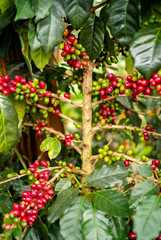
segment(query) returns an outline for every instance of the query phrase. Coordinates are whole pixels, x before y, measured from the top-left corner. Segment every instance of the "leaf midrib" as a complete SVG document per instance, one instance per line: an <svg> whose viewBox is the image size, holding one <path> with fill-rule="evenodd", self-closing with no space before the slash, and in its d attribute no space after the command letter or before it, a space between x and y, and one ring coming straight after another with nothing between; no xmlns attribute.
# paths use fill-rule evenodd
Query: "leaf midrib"
<svg viewBox="0 0 161 240"><path fill-rule="evenodd" d="M97 193L97 192L93 194L100 197L101 197L109 202L113 205L117 207L119 206L119 208L121 208L123 210L127 211L127 208L123 208L109 200L109 199L104 197L104 196Z"/></svg>

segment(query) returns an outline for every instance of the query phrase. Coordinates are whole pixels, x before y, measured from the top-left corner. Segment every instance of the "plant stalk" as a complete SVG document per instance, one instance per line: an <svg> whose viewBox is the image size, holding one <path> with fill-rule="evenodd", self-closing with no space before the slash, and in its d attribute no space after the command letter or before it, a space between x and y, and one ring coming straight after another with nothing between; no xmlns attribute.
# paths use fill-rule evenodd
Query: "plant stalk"
<svg viewBox="0 0 161 240"><path fill-rule="evenodd" d="M92 142L93 138L92 129L92 76L93 68L92 63L90 60L88 66L84 71L83 90L83 104L82 111L83 131L83 141L82 160L82 171L83 169L86 173L82 178L81 182L84 184L88 176L92 171L92 164L90 160L90 158L92 154Z"/></svg>

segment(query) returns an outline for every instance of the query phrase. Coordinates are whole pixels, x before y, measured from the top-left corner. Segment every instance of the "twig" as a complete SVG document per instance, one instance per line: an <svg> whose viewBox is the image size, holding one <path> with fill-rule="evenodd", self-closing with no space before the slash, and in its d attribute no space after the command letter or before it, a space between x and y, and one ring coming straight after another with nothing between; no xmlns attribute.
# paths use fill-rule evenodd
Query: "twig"
<svg viewBox="0 0 161 240"><path fill-rule="evenodd" d="M138 111L134 109L130 109L130 111L132 111L142 115L146 115L147 114L141 111Z"/></svg>
<svg viewBox="0 0 161 240"><path fill-rule="evenodd" d="M14 180L17 179L19 179L25 176L27 176L26 172L25 174L19 175L10 179L5 180L1 182L0 181L0 185ZM45 168L49 170L50 170L62 168L61 166L55 166L57 167L53 167ZM45 170L43 169L38 169L37 172L41 172Z"/></svg>
<svg viewBox="0 0 161 240"><path fill-rule="evenodd" d="M58 95L54 93L53 92L51 96L55 98L63 101L69 103L78 107L82 108L82 104L80 103L78 103L69 99L66 98L60 95Z"/></svg>
<svg viewBox="0 0 161 240"><path fill-rule="evenodd" d="M134 188L132 187L123 192L123 194L124 194L132 190Z"/></svg>
<svg viewBox="0 0 161 240"><path fill-rule="evenodd" d="M59 113L59 116L64 119L71 122L75 125L79 123L75 121L69 117L61 113ZM41 109L48 110L48 107L46 107L40 104L36 104L33 106L35 106ZM28 101L27 103L28 105L32 105L32 103ZM53 114L55 114L55 111L52 111ZM80 130L82 128L81 126Z"/></svg>
<svg viewBox="0 0 161 240"><path fill-rule="evenodd" d="M94 167L99 160L98 156L97 158L92 165L92 169L94 170Z"/></svg>
<svg viewBox="0 0 161 240"><path fill-rule="evenodd" d="M93 101L92 106L97 105L103 103L107 101L109 101L118 97L133 97L130 95L122 94L124 95L119 95L115 97L116 96L107 96L107 98L106 99L102 99L96 102L94 102ZM146 95L140 95L142 94L138 95L138 97L150 98L155 99L161 100L161 97Z"/></svg>
<svg viewBox="0 0 161 240"><path fill-rule="evenodd" d="M143 176L137 175L135 175L134 178L142 181L146 181L147 180L142 177Z"/></svg>
<svg viewBox="0 0 161 240"><path fill-rule="evenodd" d="M134 126L133 127L122 125L103 125L105 126L98 125L100 126L95 126L93 129L93 134L97 133L95 132L101 129L116 129L125 130L129 130L136 131L136 128L138 127ZM160 137L161 137L161 134L159 133L154 132L145 130L146 129L140 128L139 129L140 132L145 132L145 131L150 135L154 135Z"/></svg>
<svg viewBox="0 0 161 240"><path fill-rule="evenodd" d="M98 8L102 7L110 2L108 0L104 2L97 5L93 7L92 7L91 11L92 9L92 13L94 13Z"/></svg>
<svg viewBox="0 0 161 240"><path fill-rule="evenodd" d="M110 145L114 138L116 134L115 132L114 132L110 140L107 145Z"/></svg>
<svg viewBox="0 0 161 240"><path fill-rule="evenodd" d="M22 240L26 232L27 228L27 226L26 226L21 236L20 240Z"/></svg>
<svg viewBox="0 0 161 240"><path fill-rule="evenodd" d="M142 161L129 156L122 153L113 152L115 153L112 154L112 156L116 156L125 157L126 159L136 163L140 165L144 164L143 163Z"/></svg>
<svg viewBox="0 0 161 240"><path fill-rule="evenodd" d="M129 160L136 163L140 165L144 163L142 161L129 156L122 153L112 152L114 153L110 156L116 156L125 157L125 159ZM99 160L99 155L95 155L91 157L90 160L92 161L96 159L97 160ZM96 162L95 160L94 164Z"/></svg>
<svg viewBox="0 0 161 240"><path fill-rule="evenodd" d="M100 65L102 63L100 62L96 62L93 64L93 68L94 68Z"/></svg>
<svg viewBox="0 0 161 240"><path fill-rule="evenodd" d="M65 135L63 134L59 131L54 130L53 128L45 127L44 128L44 129L51 133L54 133L56 136L57 134L61 136L63 140L64 139L65 141ZM71 141L71 146L81 155L82 152L78 146L74 144L74 140ZM32 127L34 125L31 123L23 123L24 126Z"/></svg>
<svg viewBox="0 0 161 240"><path fill-rule="evenodd" d="M81 175L85 175L87 173L83 170L78 170L72 169L72 173L80 174Z"/></svg>
<svg viewBox="0 0 161 240"><path fill-rule="evenodd" d="M56 180L60 175L62 173L65 171L65 168L62 168L59 172L55 174L53 178L49 181L48 180L48 184L54 182L54 180Z"/></svg>

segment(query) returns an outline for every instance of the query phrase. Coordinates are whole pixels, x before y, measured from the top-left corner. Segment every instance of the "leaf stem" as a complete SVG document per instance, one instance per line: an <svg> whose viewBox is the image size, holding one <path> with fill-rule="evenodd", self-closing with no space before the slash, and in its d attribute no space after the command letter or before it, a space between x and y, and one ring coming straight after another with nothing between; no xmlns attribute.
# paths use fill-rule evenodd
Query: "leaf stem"
<svg viewBox="0 0 161 240"><path fill-rule="evenodd" d="M21 163L23 167L23 168L27 170L26 164L25 163L22 157L17 148L15 148L15 152Z"/></svg>

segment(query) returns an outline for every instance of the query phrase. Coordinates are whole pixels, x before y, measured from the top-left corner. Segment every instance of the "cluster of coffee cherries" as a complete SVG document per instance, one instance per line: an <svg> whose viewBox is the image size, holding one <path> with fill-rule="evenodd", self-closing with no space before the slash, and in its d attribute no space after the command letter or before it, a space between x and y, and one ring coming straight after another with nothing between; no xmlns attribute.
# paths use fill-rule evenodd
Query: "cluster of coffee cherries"
<svg viewBox="0 0 161 240"><path fill-rule="evenodd" d="M149 26L150 25L157 24L155 23L160 23L161 21L159 17L158 19L156 15L152 15L149 20L144 22L143 25L145 27Z"/></svg>
<svg viewBox="0 0 161 240"><path fill-rule="evenodd" d="M152 125L148 125L145 127L145 131L143 132L139 132L139 136L141 141L143 140L148 141L150 140L150 136L147 131L151 131L154 133L153 135L152 133L152 138L155 142L156 140L157 142L158 138L155 134L156 132L157 134L157 130L155 129L153 129ZM135 129L136 131L140 131L140 130L137 126Z"/></svg>
<svg viewBox="0 0 161 240"><path fill-rule="evenodd" d="M154 171L156 168L157 166L158 168L160 164L160 160L156 159L152 160L151 166Z"/></svg>
<svg viewBox="0 0 161 240"><path fill-rule="evenodd" d="M65 145L67 146L71 146L71 144L72 142L70 141L74 139L74 134L70 133L72 134L69 134L65 135Z"/></svg>
<svg viewBox="0 0 161 240"><path fill-rule="evenodd" d="M83 76L82 69L80 69L76 71L74 70L72 71L72 75L70 75L70 76L66 78L67 83L78 84L76 85L81 86L81 84L83 80Z"/></svg>
<svg viewBox="0 0 161 240"><path fill-rule="evenodd" d="M136 97L139 93L143 93L146 95L150 95L152 94L152 90L151 87L149 87L150 84L148 80L144 79L138 79L138 75L137 72L133 72L133 75L131 75L127 76L127 80L128 81L124 82L122 77L118 76L115 77L113 73L108 74L108 76L107 77L110 82L107 87L106 90L104 88L100 89L100 95L102 99L103 99L107 98L107 94L114 95L121 94L132 95L132 101L136 102L138 101Z"/></svg>
<svg viewBox="0 0 161 240"><path fill-rule="evenodd" d="M109 103L103 104L101 105L99 109L95 112L94 122L97 123L99 120L101 124L103 126L107 123L111 123L116 121L115 116L119 115L120 113L119 108L119 104L117 103L107 102Z"/></svg>
<svg viewBox="0 0 161 240"><path fill-rule="evenodd" d="M105 50L103 50L100 55L98 59L95 61L101 62L103 66L110 65L112 65L114 63L116 64L118 61L115 56L112 56L111 53ZM118 46L117 42L114 47L114 49L115 55L119 55Z"/></svg>
<svg viewBox="0 0 161 240"><path fill-rule="evenodd" d="M37 169L40 165L40 163L42 167L47 168L49 164L45 161L41 161L41 163L38 162L40 161L36 161L31 165L30 165L29 169L26 173L30 175L30 173L34 174L35 180L35 182L31 184L31 190L22 192L22 200L20 204L16 203L13 206L13 210L10 211L10 213L4 215L4 221L3 228L4 230L8 230L14 228L19 228L23 229L27 226L32 226L35 220L37 219L38 209L43 209L44 206L47 202L47 200L51 200L54 193L52 189L52 185L46 181L49 179L50 171L47 169ZM22 173L24 174L25 173L21 171L21 175Z"/></svg>
<svg viewBox="0 0 161 240"><path fill-rule="evenodd" d="M29 98L34 100L35 102L39 100L39 98L41 98L45 96L45 94L43 90L46 88L46 85L44 81L39 81L38 79L34 78L34 80L29 80L27 83L26 79L18 75L17 74L13 80L10 80L10 77L7 75L3 77L0 76L0 91L1 91L3 95L7 95L11 92L14 93L16 101L17 100L22 100L25 98Z"/></svg>
<svg viewBox="0 0 161 240"><path fill-rule="evenodd" d="M117 150L118 151L114 152L110 149L108 145L104 145L103 148L99 148L98 151L99 155L98 156L100 160L104 160L106 162L110 165L114 162L119 161L124 161L124 164L127 168L129 165L129 160L124 157L125 156L120 156L119 154L121 153L122 154L124 149L124 145L120 145ZM128 150L126 153L127 156L131 156L133 154L132 150ZM118 155L116 154L119 153Z"/></svg>
<svg viewBox="0 0 161 240"><path fill-rule="evenodd" d="M160 70L152 75L152 79L151 77L150 80L149 80L151 88L156 89L158 91L158 95L161 96L161 68Z"/></svg>
<svg viewBox="0 0 161 240"><path fill-rule="evenodd" d="M42 135L45 130L44 128L46 125L47 124L43 121L39 122L41 121L37 120L35 121L35 125L33 125L33 129L36 130L37 133L40 137Z"/></svg>
<svg viewBox="0 0 161 240"><path fill-rule="evenodd" d="M65 161L59 160L58 162L58 166L60 166L65 167L65 171L64 172L60 174L60 180L64 179L65 178L69 178L69 179L71 178L71 174L73 174L73 171L71 170L80 170L80 167L78 166L74 166L73 163L70 162L67 167L67 163ZM54 171L55 175L58 171L59 173L59 169L55 169ZM79 186L74 182L75 183L73 183L75 187Z"/></svg>
<svg viewBox="0 0 161 240"><path fill-rule="evenodd" d="M61 54L61 55L67 63L69 65L74 68L79 69L81 66L86 67L88 64L87 60L89 60L89 57L86 52L84 46L83 48L82 44L78 43L78 41L74 35L70 34L68 29L67 27L64 33L64 37L63 42L59 45L59 49L63 50Z"/></svg>
<svg viewBox="0 0 161 240"><path fill-rule="evenodd" d="M138 74L135 70L131 75L127 76L126 82L124 82L123 78L120 76L116 76L112 73L108 74L107 79L108 80L102 79L98 79L98 83L94 81L93 86L94 95L98 95L98 90L100 95L101 99L106 99L108 95L115 96L119 94L133 95L132 96L132 101L136 102L138 101L137 96L137 95L141 93L145 95L152 95L152 90L155 89L158 91L158 95L161 95L161 70L157 71L159 72L153 74L149 81L144 78L138 78Z"/></svg>

